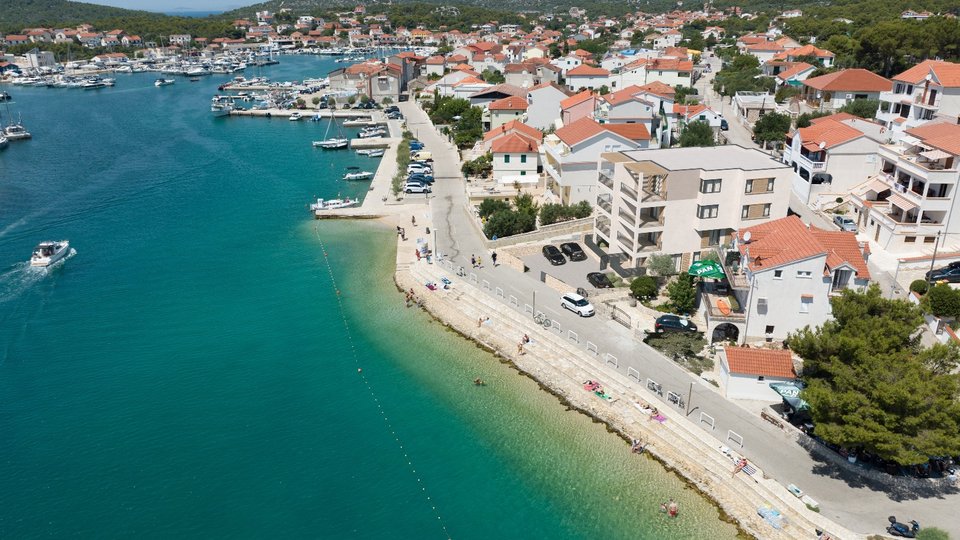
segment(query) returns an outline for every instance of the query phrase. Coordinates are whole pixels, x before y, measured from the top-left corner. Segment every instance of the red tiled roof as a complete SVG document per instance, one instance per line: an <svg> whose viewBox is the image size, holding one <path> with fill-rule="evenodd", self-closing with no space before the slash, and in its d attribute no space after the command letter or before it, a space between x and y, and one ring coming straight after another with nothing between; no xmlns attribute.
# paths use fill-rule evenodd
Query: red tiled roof
<svg viewBox="0 0 960 540"><path fill-rule="evenodd" d="M870 279L869 270L859 243L853 233L846 231L829 231L811 227L810 231L821 245L827 249L828 253L826 264L829 269L834 269L845 264L854 268L858 279Z"/></svg>
<svg viewBox="0 0 960 540"><path fill-rule="evenodd" d="M567 77L576 76L609 76L610 72L607 70L600 68L596 68L582 63L581 65L567 72Z"/></svg>
<svg viewBox="0 0 960 540"><path fill-rule="evenodd" d="M825 231L807 226L795 215L739 230L738 249L744 257L749 246L749 268L753 271L762 271L818 256L826 255L827 259L825 263L828 268L835 268L838 264L845 262L857 270L857 278L869 279L869 272L854 233L848 232L840 232L841 236L824 235ZM748 245L743 242L744 235L748 232L752 235Z"/></svg>
<svg viewBox="0 0 960 540"><path fill-rule="evenodd" d="M823 149L828 149L864 136L864 133L838 120L831 119L827 120L818 119L820 122L812 123L809 127L797 129L804 145L813 144L810 148L815 151L820 148L821 143Z"/></svg>
<svg viewBox="0 0 960 540"><path fill-rule="evenodd" d="M538 143L542 141L543 136L542 132L517 120L512 120L500 126L485 133L483 138L485 142L507 134L515 132Z"/></svg>
<svg viewBox="0 0 960 540"><path fill-rule="evenodd" d="M675 95L676 91L674 88L660 81L656 81L640 86L640 90L646 92L662 97L673 99Z"/></svg>
<svg viewBox="0 0 960 540"><path fill-rule="evenodd" d="M777 74L777 77L785 81L796 75L798 75L808 70L814 69L815 67L805 62L797 62L787 69Z"/></svg>
<svg viewBox="0 0 960 540"><path fill-rule="evenodd" d="M602 126L591 118L585 117L573 123L556 130L555 134L558 138L569 146L573 146L604 131Z"/></svg>
<svg viewBox="0 0 960 540"><path fill-rule="evenodd" d="M607 130L634 141L648 140L652 137L645 125L641 123L619 123L617 124L604 124L604 126Z"/></svg>
<svg viewBox="0 0 960 540"><path fill-rule="evenodd" d="M945 87L960 87L960 64L942 61L932 60L926 60L893 77L894 80L918 84L922 83L927 75L932 71L938 82Z"/></svg>
<svg viewBox="0 0 960 540"><path fill-rule="evenodd" d="M594 94L592 90L585 90L581 92L563 100L560 103L560 109L566 109L572 107L593 98Z"/></svg>
<svg viewBox="0 0 960 540"><path fill-rule="evenodd" d="M611 105L618 105L625 102L637 99L636 95L642 92L641 86L631 85L615 92L602 96L602 99Z"/></svg>
<svg viewBox="0 0 960 540"><path fill-rule="evenodd" d="M791 351L787 350L781 350L750 348L725 346L724 350L728 365L731 373L789 379L796 378L796 374L793 364Z"/></svg>
<svg viewBox="0 0 960 540"><path fill-rule="evenodd" d="M488 109L492 111L499 110L505 110L514 111L518 110L523 111L527 110L528 105L526 99L516 96L509 96L492 102L488 105Z"/></svg>
<svg viewBox="0 0 960 540"><path fill-rule="evenodd" d="M830 73L803 81L803 85L823 91L867 91L874 92L889 91L892 87L891 81L865 69L855 68Z"/></svg>
<svg viewBox="0 0 960 540"><path fill-rule="evenodd" d="M494 141L491 147L491 153L507 153L530 152L538 152L538 143L514 133L511 133Z"/></svg>
<svg viewBox="0 0 960 540"><path fill-rule="evenodd" d="M924 125L907 130L907 133L920 139L925 144L952 154L956 156L960 156L960 125L943 122Z"/></svg>

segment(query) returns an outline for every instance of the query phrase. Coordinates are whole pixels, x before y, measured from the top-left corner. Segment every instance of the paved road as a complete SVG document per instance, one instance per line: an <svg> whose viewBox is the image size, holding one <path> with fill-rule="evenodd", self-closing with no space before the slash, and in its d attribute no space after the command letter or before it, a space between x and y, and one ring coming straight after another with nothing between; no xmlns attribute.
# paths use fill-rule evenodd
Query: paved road
<svg viewBox="0 0 960 540"><path fill-rule="evenodd" d="M721 60L716 57L708 57L701 62L711 66L711 72L704 73L694 86L698 89L699 94L702 98L702 102L721 114L728 121L729 129L722 133L730 144L736 144L748 148L759 148L752 140L752 132L739 121L729 98L724 98L713 90L713 82L716 72L721 69Z"/></svg>
<svg viewBox="0 0 960 540"><path fill-rule="evenodd" d="M829 476L832 472L794 442L793 438L754 414L723 398L713 387L681 368L647 345L637 340L632 332L614 321L600 317L581 318L559 307L559 293L535 279L504 266L494 268L487 263L483 269L474 269L479 281L488 280L493 287L503 288L506 299L513 295L523 304L529 304L559 323L564 333L574 331L583 345L588 341L595 344L600 354L609 353L619 358L619 371L626 373L628 368L636 370L641 380L654 379L666 391L674 391L686 397L692 387L692 396L688 401L689 417L696 422L704 412L715 418L715 429L706 431L717 439L717 444L731 444L727 439L730 430L744 438L743 452L783 485L796 484L821 504L822 514L852 529L864 532L881 532L887 516L892 514L960 532L960 513L953 510L960 501L959 496L919 501L908 497L895 500L883 492L875 491L856 478L847 481ZM489 261L489 256L479 232L465 209L466 199L456 151L431 127L425 114L412 103L401 103L401 107L410 127L434 155L436 181L431 207L437 235L438 253L470 270L469 257L476 253ZM678 410L674 406L664 403L664 409Z"/></svg>

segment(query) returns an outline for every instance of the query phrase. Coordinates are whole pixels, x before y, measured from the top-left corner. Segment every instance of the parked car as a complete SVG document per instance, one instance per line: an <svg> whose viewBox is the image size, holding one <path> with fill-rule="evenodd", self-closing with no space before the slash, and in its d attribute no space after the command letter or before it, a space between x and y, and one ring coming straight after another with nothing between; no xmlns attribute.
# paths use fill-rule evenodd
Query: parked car
<svg viewBox="0 0 960 540"><path fill-rule="evenodd" d="M565 264L566 260L562 253L556 246L551 245L547 245L542 248L542 254L552 265L557 266Z"/></svg>
<svg viewBox="0 0 960 540"><path fill-rule="evenodd" d="M434 183L434 178L432 175L418 174L412 174L407 177L408 182L412 181L416 181L421 183L430 184Z"/></svg>
<svg viewBox="0 0 960 540"><path fill-rule="evenodd" d="M727 120L725 119L721 119L720 122L720 129L723 131L728 131L729 129L729 125Z"/></svg>
<svg viewBox="0 0 960 540"><path fill-rule="evenodd" d="M950 263L952 264L930 271L928 271L925 276L928 281L936 282L945 281L951 283L956 283L960 282L960 263Z"/></svg>
<svg viewBox="0 0 960 540"><path fill-rule="evenodd" d="M836 215L833 219L834 224L838 226L842 231L857 232L857 225L855 221L851 218L843 215Z"/></svg>
<svg viewBox="0 0 960 540"><path fill-rule="evenodd" d="M613 286L606 274L599 272L592 272L587 274L587 279L590 284L596 288L612 288Z"/></svg>
<svg viewBox="0 0 960 540"><path fill-rule="evenodd" d="M698 330L696 325L688 319L677 315L666 314L656 318L654 330L657 334L672 331L680 331L697 332Z"/></svg>
<svg viewBox="0 0 960 540"><path fill-rule="evenodd" d="M561 251L572 261L579 261L586 260L587 256L578 243L572 242L567 242L560 245Z"/></svg>
<svg viewBox="0 0 960 540"><path fill-rule="evenodd" d="M581 317L587 317L595 315L595 308L581 295L574 293L566 293L561 296L561 307L569 310L577 314Z"/></svg>
<svg viewBox="0 0 960 540"><path fill-rule="evenodd" d="M409 182L404 184L403 188L405 193L431 193L432 189L428 186L424 184L414 182L412 183Z"/></svg>
<svg viewBox="0 0 960 540"><path fill-rule="evenodd" d="M432 169L426 166L418 164L409 164L407 170L408 174L412 173L421 174L432 174Z"/></svg>

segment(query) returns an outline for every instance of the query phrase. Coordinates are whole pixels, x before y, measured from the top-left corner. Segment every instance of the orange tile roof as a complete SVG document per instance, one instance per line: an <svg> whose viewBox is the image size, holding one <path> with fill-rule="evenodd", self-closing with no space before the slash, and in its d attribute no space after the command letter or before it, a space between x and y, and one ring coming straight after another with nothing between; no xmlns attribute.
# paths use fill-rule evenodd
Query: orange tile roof
<svg viewBox="0 0 960 540"><path fill-rule="evenodd" d="M658 96L673 99L676 93L676 89L664 83L659 81L655 81L639 87L641 90Z"/></svg>
<svg viewBox="0 0 960 540"><path fill-rule="evenodd" d="M926 60L893 77L894 80L906 82L913 84L920 84L931 71L942 86L947 87L960 87L960 64L942 61L932 60Z"/></svg>
<svg viewBox="0 0 960 540"><path fill-rule="evenodd" d="M543 136L542 132L517 120L512 120L500 126L485 133L483 138L485 142L507 134L515 132L538 143L542 141Z"/></svg>
<svg viewBox="0 0 960 540"><path fill-rule="evenodd" d="M827 249L828 253L826 264L829 270L834 269L845 264L854 268L858 279L870 279L870 273L859 244L854 233L846 231L829 231L811 227L810 231L821 245Z"/></svg>
<svg viewBox="0 0 960 540"><path fill-rule="evenodd" d="M831 269L845 262L856 269L858 278L869 279L870 275L854 233L846 232L841 236L833 236L822 234L829 232L805 225L797 215L783 218L740 230L738 234L738 249L745 258L748 247L750 258L748 265L751 271L762 271L818 256L826 256L825 266ZM744 236L749 231L751 238L749 244L743 242Z"/></svg>
<svg viewBox="0 0 960 540"><path fill-rule="evenodd" d="M584 117L579 120L561 128L556 130L555 134L562 141L571 147L606 130L601 125L589 117Z"/></svg>
<svg viewBox="0 0 960 540"><path fill-rule="evenodd" d="M796 378L791 352L787 350L762 349L741 347L723 346L728 365L731 373L790 379Z"/></svg>
<svg viewBox="0 0 960 540"><path fill-rule="evenodd" d="M804 145L812 145L811 149L819 149L822 143L824 149L828 149L864 136L864 133L840 121L831 119L827 120L817 119L822 120L816 123L812 123L809 127L797 129Z"/></svg>
<svg viewBox="0 0 960 540"><path fill-rule="evenodd" d="M641 86L636 85L630 85L619 90L600 97L605 101L611 105L618 105L625 102L637 99L636 95L642 92Z"/></svg>
<svg viewBox="0 0 960 540"><path fill-rule="evenodd" d="M645 125L641 123L619 123L617 124L604 124L604 126L607 130L622 136L633 141L648 140L652 137Z"/></svg>
<svg viewBox="0 0 960 540"><path fill-rule="evenodd" d="M673 113L685 116L685 117L689 118L709 109L710 108L705 105L700 104L688 105L673 104Z"/></svg>
<svg viewBox="0 0 960 540"><path fill-rule="evenodd" d="M592 67L582 63L581 65L567 72L567 77L576 76L609 76L610 72L604 69Z"/></svg>
<svg viewBox="0 0 960 540"><path fill-rule="evenodd" d="M485 81L473 76L469 76L453 84L452 86L457 86L469 84L486 84Z"/></svg>
<svg viewBox="0 0 960 540"><path fill-rule="evenodd" d="M802 82L806 86L824 91L868 91L875 92L888 91L892 89L892 82L887 79L865 69L856 68L839 71L808 79Z"/></svg>
<svg viewBox="0 0 960 540"><path fill-rule="evenodd" d="M662 57L653 59L649 65L648 69L652 70L671 71L692 71L693 67L693 62L685 59L671 58L666 58Z"/></svg>
<svg viewBox="0 0 960 540"><path fill-rule="evenodd" d="M425 62L428 65L442 65L446 62L443 56L432 56L427 58Z"/></svg>
<svg viewBox="0 0 960 540"><path fill-rule="evenodd" d="M955 156L960 156L960 125L943 122L939 122L920 126L907 130L908 134L916 137L922 140L923 144L928 145L952 154Z"/></svg>
<svg viewBox="0 0 960 540"><path fill-rule="evenodd" d="M491 147L491 152L496 153L511 153L534 152L538 151L538 143L530 140L515 133L511 133L494 141Z"/></svg>
<svg viewBox="0 0 960 540"><path fill-rule="evenodd" d="M492 111L499 110L515 111L518 110L523 111L527 110L528 105L526 99L516 96L509 96L492 102L488 105L488 109Z"/></svg>
<svg viewBox="0 0 960 540"><path fill-rule="evenodd" d="M818 48L812 44L808 44L798 48L788 49L774 56L775 59L785 59L789 57L796 58L802 56L806 56L810 55L820 58L828 58L833 57L836 55L828 50Z"/></svg>
<svg viewBox="0 0 960 540"><path fill-rule="evenodd" d="M805 62L797 62L790 67L783 71L777 74L777 77L785 81L796 75L798 75L808 70L814 69L814 66Z"/></svg>
<svg viewBox="0 0 960 540"><path fill-rule="evenodd" d="M584 102L594 97L594 94L592 90L585 90L581 92L563 100L560 103L560 109L566 109Z"/></svg>

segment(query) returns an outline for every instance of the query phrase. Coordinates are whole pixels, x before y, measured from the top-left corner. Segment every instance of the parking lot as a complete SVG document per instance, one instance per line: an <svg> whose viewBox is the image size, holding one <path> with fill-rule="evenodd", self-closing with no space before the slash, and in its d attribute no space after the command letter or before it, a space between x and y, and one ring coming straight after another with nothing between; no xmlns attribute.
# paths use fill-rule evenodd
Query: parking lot
<svg viewBox="0 0 960 540"><path fill-rule="evenodd" d="M582 287L588 291L597 290L587 281L587 273L600 271L600 261L593 253L585 249L583 243L577 242L587 254L587 259L582 261L571 261L567 257L564 265L553 266L541 253L540 249L542 245L537 247L536 252L520 256L524 263L530 270L526 275L539 281L543 272L570 285L572 291ZM555 242L551 244L559 247L560 242Z"/></svg>

